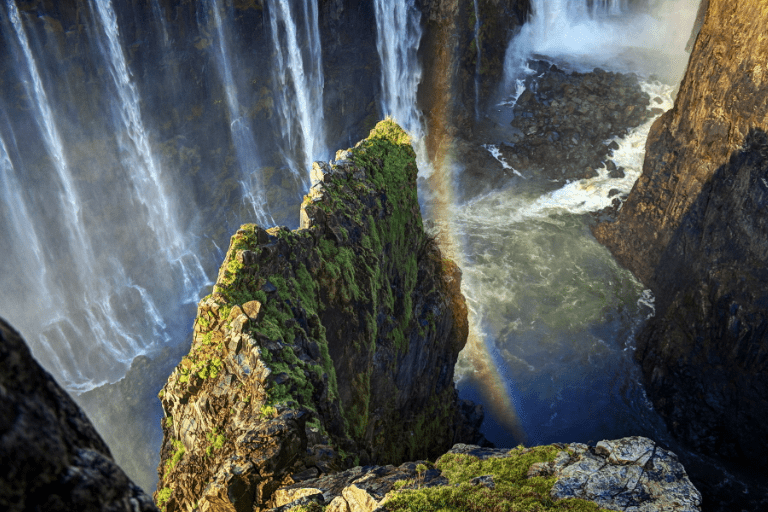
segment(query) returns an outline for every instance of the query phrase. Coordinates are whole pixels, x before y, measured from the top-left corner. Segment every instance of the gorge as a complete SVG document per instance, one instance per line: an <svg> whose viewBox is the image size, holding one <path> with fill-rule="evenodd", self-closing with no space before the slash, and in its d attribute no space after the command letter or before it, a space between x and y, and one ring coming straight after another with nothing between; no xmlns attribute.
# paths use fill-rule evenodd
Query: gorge
<svg viewBox="0 0 768 512"><path fill-rule="evenodd" d="M389 113L411 134L419 168L419 199L427 231L463 272L462 288L470 312L469 339L455 370L460 396L486 405L485 436L499 446L591 441L644 434L698 465L705 498L726 501L752 490L741 505L758 511L764 491L708 467L720 463L685 447L739 461L733 440L711 451L711 420L693 430L704 442L682 431L693 423L682 411L655 403L661 418L645 396L643 369L634 360L636 344L649 354L648 329L664 330L654 313L680 310L686 291L677 299L659 289L680 267L651 273L662 250L647 242L616 249L603 233L630 224L626 217L644 203L630 194L613 229L603 223L595 232L642 281L620 266L590 233L593 212L603 221L615 215L602 209L622 204L638 176L652 172L643 168L644 143L654 117L670 109L688 57L684 52L699 2L638 0L633 2L488 0L470 2L240 1L175 2L164 0L47 2L7 0L2 6L1 117L0 127L2 282L0 313L23 332L36 358L78 399L127 473L148 492L154 490L162 435L158 391L189 348L196 303L210 291L230 237L242 224L299 227L298 205L309 188L311 162L332 160L331 150L352 146ZM760 299L749 289L708 316L737 307L734 335L751 372L758 376L763 352L758 348ZM649 387L651 397L691 392L675 372ZM734 104L732 111L763 111L760 72L750 71L752 104ZM766 17L757 5L735 15L753 20L740 34L752 38ZM703 34L713 34L719 17L732 16L715 1ZM739 74L746 55L725 53L733 64L722 77ZM709 140L730 124L710 122L697 140ZM727 47L739 44L708 35L718 59ZM760 162L760 131L748 137L754 162ZM701 92L683 83L687 105L699 105ZM759 423L758 413L736 421L736 429ZM738 191L759 187L759 170ZM757 377L748 402L764 397ZM682 248L668 250L690 254L692 241L682 235ZM728 155L749 135L739 127L739 140L728 146ZM641 240L633 228L617 239ZM760 261L760 244L750 249L753 261ZM700 70L714 58L701 52ZM761 430L749 428L749 439L759 439ZM738 126L760 128L751 118ZM649 141L659 138L658 123Z"/></svg>

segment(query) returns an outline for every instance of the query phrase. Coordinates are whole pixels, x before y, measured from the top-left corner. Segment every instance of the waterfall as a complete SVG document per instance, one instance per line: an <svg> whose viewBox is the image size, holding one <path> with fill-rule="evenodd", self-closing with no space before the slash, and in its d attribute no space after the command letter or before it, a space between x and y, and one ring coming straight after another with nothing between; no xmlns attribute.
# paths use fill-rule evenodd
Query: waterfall
<svg viewBox="0 0 768 512"><path fill-rule="evenodd" d="M261 178L259 159L256 149L256 144L248 118L242 114L238 94L237 85L233 77L230 61L230 53L227 43L227 32L221 19L220 10L217 0L210 0L209 9L213 12L216 31L216 37L217 41L215 58L221 79L224 86L229 116L229 127L236 153L241 173L244 198L256 218L257 222L264 226L271 226L274 222L269 214L264 185Z"/></svg>
<svg viewBox="0 0 768 512"><path fill-rule="evenodd" d="M479 115L480 76L481 62L482 55L481 50L482 45L480 38L480 22L479 15L478 0L473 0L475 21L474 26L474 43L476 47L475 83L475 91L474 89L475 96L474 100L475 118L477 119Z"/></svg>
<svg viewBox="0 0 768 512"><path fill-rule="evenodd" d="M93 252L91 241L84 228L83 218L84 208L64 153L63 145L42 80L15 2L11 0L7 3L9 18L21 49L29 79L24 81L26 92L36 112L36 118L47 152L51 158L61 187L61 212L66 232L66 242L74 269L74 281L79 287L78 293L87 325L69 320L68 316L60 314L44 327L44 333L40 335L37 353L44 360L55 359L55 364L65 380L76 385L89 378L79 370L77 350L73 346L79 339L91 333L105 335L110 332L117 340L111 351L118 354L128 348L135 348L137 340L125 335L114 322L108 293L102 281L94 279L90 271L99 266ZM73 336L54 341L52 332L64 334L64 330L69 331ZM44 291L54 293L62 291L60 285L57 289Z"/></svg>
<svg viewBox="0 0 768 512"><path fill-rule="evenodd" d="M10 254L4 253L4 264L9 266L4 270L7 275L13 275L15 283L10 287L14 295L22 291L31 291L39 298L42 309L51 309L50 295L46 291L50 286L47 266L45 260L43 246L24 198L23 189L19 181L5 142L0 135L0 204L5 206L0 218L6 220L5 224L13 229L15 233L7 233L8 238L2 241L5 247L14 247L19 256L12 263L8 261Z"/></svg>
<svg viewBox="0 0 768 512"><path fill-rule="evenodd" d="M422 72L417 53L422 34L420 23L421 14L411 0L397 0L393 1L375 0L374 4L375 8L377 31L377 48L381 63L382 74L381 79L381 109L384 114L390 116L408 132L412 139L423 139L422 115L417 106L416 95Z"/></svg>
<svg viewBox="0 0 768 512"><path fill-rule="evenodd" d="M183 302L195 300L207 277L176 211L174 194L152 150L148 132L142 119L140 95L120 45L117 19L109 1L92 0L93 21L87 27L97 45L107 73L90 82L98 93L88 103L101 106L102 89L107 99L107 115L99 111L99 124L91 125L68 112L69 103L54 109L74 93L55 57L48 59L40 44L56 44L35 34L35 18L23 18L14 0L7 0L7 14L1 20L11 64L23 94L3 98L14 103L9 110L0 105L7 121L0 129L0 196L4 207L0 209L0 240L4 245L4 268L13 269L0 275L5 292L0 299L0 311L25 333L35 357L70 390L81 391L121 378L133 359L170 340L168 318L173 318ZM17 146L14 131L24 133L26 144ZM110 140L116 141L113 153L107 148Z"/></svg>
<svg viewBox="0 0 768 512"><path fill-rule="evenodd" d="M324 80L318 20L317 0L269 0L267 4L275 55L274 73L276 102L281 118L283 136L288 146L289 155L285 155L296 177L307 185L313 161L327 157L327 152L323 116L323 92Z"/></svg>
<svg viewBox="0 0 768 512"><path fill-rule="evenodd" d="M103 50L117 95L114 99L122 125L118 139L125 160L123 164L131 180L138 199L147 209L150 226L156 237L159 248L164 254L164 259L179 266L182 272L187 300L194 300L199 289L205 281L205 275L197 256L187 249L187 243L179 229L180 225L172 202L174 198L161 176L161 170L156 161L142 117L139 94L136 84L131 77L120 42L117 18L110 0L91 0L107 40Z"/></svg>
<svg viewBox="0 0 768 512"><path fill-rule="evenodd" d="M689 33L690 21L694 17L698 0L671 0L654 5L653 13L630 9L627 0L531 0L531 17L508 45L505 60L505 79L504 88L508 92L514 89L517 80L531 73L525 63L534 55L544 56L578 71L591 71L595 66L621 72L639 72L666 76L669 83L678 82L687 64L687 54L682 55Z"/></svg>

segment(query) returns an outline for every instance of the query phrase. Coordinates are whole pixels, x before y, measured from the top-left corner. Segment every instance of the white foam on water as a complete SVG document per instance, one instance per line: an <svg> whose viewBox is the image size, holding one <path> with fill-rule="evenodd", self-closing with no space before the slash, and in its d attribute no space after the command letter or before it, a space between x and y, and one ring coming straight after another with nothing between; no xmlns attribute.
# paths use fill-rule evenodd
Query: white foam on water
<svg viewBox="0 0 768 512"><path fill-rule="evenodd" d="M503 169L508 169L512 171L516 175L520 177L525 178L521 173L509 165L503 157L502 157L500 149L496 145L490 144L486 144L482 146L482 147L489 151L494 158L502 164Z"/></svg>
<svg viewBox="0 0 768 512"><path fill-rule="evenodd" d="M619 146L610 158L619 167L624 167L624 178L612 178L607 168L598 169L598 176L592 178L569 182L561 188L543 195L528 203L519 203L510 211L510 217L520 221L526 218L541 218L558 213L584 214L600 210L611 206L615 197L628 194L641 174L645 152L645 144L651 127L658 115L632 130L628 135L607 140L606 144L615 141ZM643 81L640 85L643 91L650 95L651 102L648 108L658 108L664 111L672 108L674 87L657 82ZM654 101L657 97L661 102Z"/></svg>

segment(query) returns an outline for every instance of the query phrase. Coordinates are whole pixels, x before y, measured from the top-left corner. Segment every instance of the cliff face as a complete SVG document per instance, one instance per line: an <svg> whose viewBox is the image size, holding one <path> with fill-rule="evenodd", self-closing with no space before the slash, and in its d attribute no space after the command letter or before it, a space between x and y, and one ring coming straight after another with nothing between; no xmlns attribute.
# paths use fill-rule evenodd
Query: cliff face
<svg viewBox="0 0 768 512"><path fill-rule="evenodd" d="M611 249L619 260L655 291L658 312L639 335L637 353L644 369L648 393L674 433L700 450L755 462L764 469L768 448L768 384L764 376L768 366L768 274L764 266L768 247L768 217L766 213L768 156L765 131L768 124L768 38L768 8L762 0L738 2L711 0L674 107L656 122L648 139L643 173L615 222L600 224L594 235Z"/></svg>
<svg viewBox="0 0 768 512"><path fill-rule="evenodd" d="M466 305L460 291L460 270L442 256L434 241L424 233L417 199L415 156L405 133L391 121L383 121L356 148L338 153L335 165L316 163L313 172L315 184L301 206L301 228L292 232L284 228L263 229L254 225L243 226L233 237L212 295L200 301L192 349L172 373L160 396L166 416L157 500L169 510L245 510L267 506L274 490L287 483L356 464L399 462L440 455L464 435L452 370L467 335Z"/></svg>
<svg viewBox="0 0 768 512"><path fill-rule="evenodd" d="M10 512L28 510L63 511L150 511L157 510L149 497L129 479L113 460L108 448L85 415L70 397L34 359L25 343L14 329L0 318L0 425L0 458L3 462L0 471L0 509Z"/></svg>

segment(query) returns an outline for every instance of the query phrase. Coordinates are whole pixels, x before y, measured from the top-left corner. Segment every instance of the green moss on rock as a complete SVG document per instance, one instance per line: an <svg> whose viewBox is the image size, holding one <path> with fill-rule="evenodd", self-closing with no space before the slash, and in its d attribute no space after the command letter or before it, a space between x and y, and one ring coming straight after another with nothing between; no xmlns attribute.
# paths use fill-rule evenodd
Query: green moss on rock
<svg viewBox="0 0 768 512"><path fill-rule="evenodd" d="M198 465L243 449L234 442L235 433L251 427L242 418L257 424L278 422L291 411L300 412L302 420L287 429L309 422L333 451L327 464L340 468L356 462L388 463L443 454L456 440L459 414L452 372L457 356L466 341L466 307L459 289L460 273L455 265L446 265L436 244L423 230L416 189L417 166L408 135L391 120L384 120L352 149L338 153L335 165L315 164L313 187L302 203L302 227L296 231L245 224L234 234L211 295L200 302L192 347L171 376L162 399L166 414L174 416L174 424L165 426L164 461L175 454L169 440L186 434L185 445L192 446L197 436L185 425L204 424L223 437L222 446L201 455L187 454L190 464L165 475L159 486L165 487ZM276 478L289 468L281 458L281 470L268 469ZM215 478L206 468L196 478ZM302 459L290 461L294 468L302 468ZM269 495L271 483L258 492Z"/></svg>

